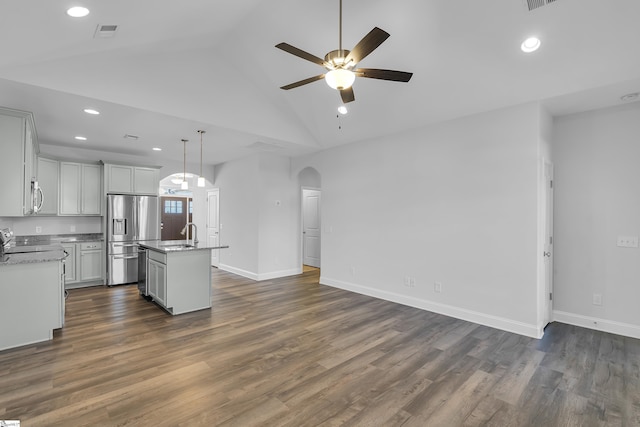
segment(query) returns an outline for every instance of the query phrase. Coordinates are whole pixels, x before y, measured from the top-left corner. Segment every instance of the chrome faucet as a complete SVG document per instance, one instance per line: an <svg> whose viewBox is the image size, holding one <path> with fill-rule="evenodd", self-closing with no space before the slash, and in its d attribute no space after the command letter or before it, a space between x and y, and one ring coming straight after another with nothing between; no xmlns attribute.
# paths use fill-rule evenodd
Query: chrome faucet
<svg viewBox="0 0 640 427"><path fill-rule="evenodd" d="M190 225L193 226L194 230L193 237L193 244L196 245L198 244L197 233L197 228L196 224L192 223L193 222L188 222L185 226L181 231L180 233L181 235L185 235L186 231Z"/></svg>

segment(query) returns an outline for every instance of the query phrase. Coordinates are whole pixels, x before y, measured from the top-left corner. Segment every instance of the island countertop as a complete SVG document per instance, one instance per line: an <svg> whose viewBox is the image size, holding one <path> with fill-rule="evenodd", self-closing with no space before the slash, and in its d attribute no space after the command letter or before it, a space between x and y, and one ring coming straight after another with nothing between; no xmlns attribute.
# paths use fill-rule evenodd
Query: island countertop
<svg viewBox="0 0 640 427"><path fill-rule="evenodd" d="M193 244L192 240L171 240L169 241L143 241L137 242L140 247L159 252L164 253L195 251L203 250L224 249L230 246L209 246L204 243Z"/></svg>
<svg viewBox="0 0 640 427"><path fill-rule="evenodd" d="M66 258L67 255L60 244L55 244L39 246L31 246L10 244L0 256L0 266L48 262L56 261L60 261Z"/></svg>

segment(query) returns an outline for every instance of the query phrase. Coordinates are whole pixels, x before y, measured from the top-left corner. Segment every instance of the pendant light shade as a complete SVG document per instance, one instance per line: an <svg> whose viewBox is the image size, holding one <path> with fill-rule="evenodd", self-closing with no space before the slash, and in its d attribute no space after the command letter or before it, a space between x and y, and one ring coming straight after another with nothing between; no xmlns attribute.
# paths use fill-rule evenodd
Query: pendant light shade
<svg viewBox="0 0 640 427"><path fill-rule="evenodd" d="M201 149L200 158L200 174L197 181L197 186L200 187L205 187L205 177L204 179L202 168L203 170L203 134L207 131L201 130L196 131L200 134Z"/></svg>
<svg viewBox="0 0 640 427"><path fill-rule="evenodd" d="M183 144L184 148L183 165L183 180L181 184L181 189L183 190L187 190L188 188L188 183L186 179L186 143L189 141L186 139L182 139Z"/></svg>

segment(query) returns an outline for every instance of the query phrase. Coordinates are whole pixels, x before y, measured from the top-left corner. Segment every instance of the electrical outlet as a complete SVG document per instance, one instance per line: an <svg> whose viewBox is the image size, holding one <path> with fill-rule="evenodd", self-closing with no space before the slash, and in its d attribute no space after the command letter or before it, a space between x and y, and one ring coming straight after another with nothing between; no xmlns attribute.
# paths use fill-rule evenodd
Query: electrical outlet
<svg viewBox="0 0 640 427"><path fill-rule="evenodd" d="M75 225L71 225L70 228L70 232L76 232L76 227Z"/></svg>
<svg viewBox="0 0 640 427"><path fill-rule="evenodd" d="M602 306L602 295L600 294L593 294L593 305L600 306Z"/></svg>
<svg viewBox="0 0 640 427"><path fill-rule="evenodd" d="M440 282L435 282L434 285L434 292L439 293L443 292L442 291L442 283Z"/></svg>
<svg viewBox="0 0 640 427"><path fill-rule="evenodd" d="M404 279L404 286L412 288L415 287L416 279L412 277L408 276L405 276Z"/></svg>
<svg viewBox="0 0 640 427"><path fill-rule="evenodd" d="M618 236L617 241L617 247L638 248L639 246L639 240L638 236Z"/></svg>
<svg viewBox="0 0 640 427"><path fill-rule="evenodd" d="M355 276L356 272L356 270L354 266L351 266L350 270L351 272L351 276Z"/></svg>
<svg viewBox="0 0 640 427"><path fill-rule="evenodd" d="M36 226L35 229L36 233L42 233L42 227L40 226Z"/></svg>

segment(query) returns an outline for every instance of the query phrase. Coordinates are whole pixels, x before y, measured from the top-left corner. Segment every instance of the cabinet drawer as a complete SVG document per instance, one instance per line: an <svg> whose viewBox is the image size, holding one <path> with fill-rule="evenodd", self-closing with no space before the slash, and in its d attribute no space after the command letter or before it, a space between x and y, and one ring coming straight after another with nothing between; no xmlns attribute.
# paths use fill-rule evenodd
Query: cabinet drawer
<svg viewBox="0 0 640 427"><path fill-rule="evenodd" d="M153 250L148 250L148 255L149 259L151 259L161 263L166 264L166 254L161 253Z"/></svg>
<svg viewBox="0 0 640 427"><path fill-rule="evenodd" d="M87 242L83 243L80 243L80 249L83 250L88 250L101 249L102 245L102 242Z"/></svg>

